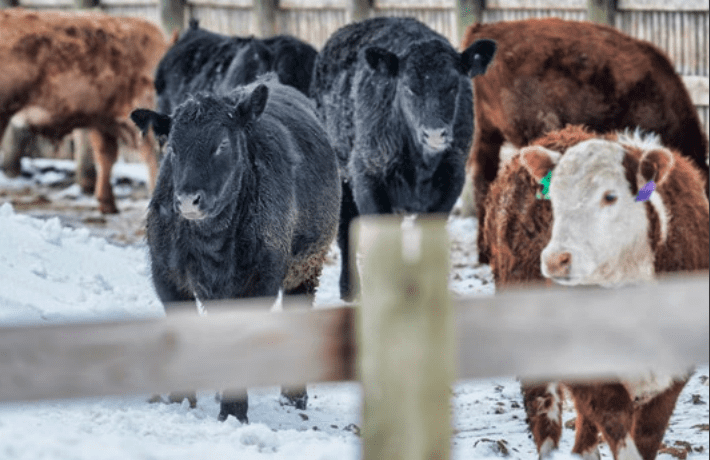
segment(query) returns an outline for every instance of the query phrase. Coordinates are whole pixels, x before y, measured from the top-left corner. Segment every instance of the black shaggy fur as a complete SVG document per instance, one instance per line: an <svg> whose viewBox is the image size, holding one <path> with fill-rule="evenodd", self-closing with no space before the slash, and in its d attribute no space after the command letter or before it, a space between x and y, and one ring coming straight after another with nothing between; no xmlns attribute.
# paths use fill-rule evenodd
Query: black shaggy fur
<svg viewBox="0 0 710 460"><path fill-rule="evenodd" d="M254 37L231 37L200 29L197 20L192 20L188 29L183 33L178 41L165 55L161 61L156 72L155 85L158 98L158 110L165 114L171 114L174 109L191 94L201 91L219 92L226 93L237 86L251 83L260 75L275 70L281 83L294 87L306 95L309 88L313 66L317 52L312 46L291 36L281 35L262 40Z"/></svg>
<svg viewBox="0 0 710 460"><path fill-rule="evenodd" d="M285 294L314 294L325 256L336 233L340 200L340 186L336 159L310 100L293 88L279 84L274 74L268 74L250 85L238 88L227 95L198 93L176 108L172 117L144 110L133 114L138 124L151 117L161 119L155 127L167 127L168 131L156 133L167 136L166 152L147 215L147 232L153 283L162 302L169 308L171 302L197 299L204 300L277 295L282 287ZM221 420L232 414L245 422L247 406L245 400L222 402Z"/></svg>
<svg viewBox="0 0 710 460"><path fill-rule="evenodd" d="M330 38L316 58L310 94L316 103L339 161L343 178L343 201L339 233L342 262L340 285L342 298L351 298L352 290L349 272L349 223L359 214L413 213L449 213L460 193L464 182L464 167L472 139L473 127L472 91L470 77L484 73L495 52L495 42L480 39L462 53L457 53L445 38L415 19L403 18L375 18L343 27Z"/></svg>

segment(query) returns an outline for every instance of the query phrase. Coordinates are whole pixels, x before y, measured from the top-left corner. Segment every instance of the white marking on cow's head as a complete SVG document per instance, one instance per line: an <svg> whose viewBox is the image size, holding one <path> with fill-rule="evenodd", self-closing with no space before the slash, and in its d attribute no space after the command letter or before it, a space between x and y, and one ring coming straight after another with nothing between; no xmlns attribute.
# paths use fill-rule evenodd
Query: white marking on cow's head
<svg viewBox="0 0 710 460"><path fill-rule="evenodd" d="M550 185L550 196L554 215L551 240L541 254L542 274L563 285L594 284L608 286L651 279L654 273L654 259L648 237L648 220L644 203L636 202L626 175L624 163L626 151L622 145L617 142L599 139L593 139L579 143L567 150L554 168ZM535 154L544 156L544 151L537 149ZM554 164L554 158L550 157L549 163ZM523 164L531 163L527 157Z"/></svg>

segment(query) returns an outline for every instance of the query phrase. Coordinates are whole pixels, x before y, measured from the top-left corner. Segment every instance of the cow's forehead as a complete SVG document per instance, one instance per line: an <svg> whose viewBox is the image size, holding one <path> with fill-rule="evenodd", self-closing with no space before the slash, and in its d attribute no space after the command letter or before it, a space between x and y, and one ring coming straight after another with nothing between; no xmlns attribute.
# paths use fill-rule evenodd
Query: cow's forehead
<svg viewBox="0 0 710 460"><path fill-rule="evenodd" d="M415 74L420 75L428 74L437 75L454 70L454 66L458 55L450 49L447 49L441 44L436 41L421 43L413 46L409 51L406 62L406 70Z"/></svg>
<svg viewBox="0 0 710 460"><path fill-rule="evenodd" d="M625 151L622 146L615 142L598 139L592 139L578 144L567 150L560 160L553 174L553 179L555 183L555 188L569 190L578 190L582 192L591 188L619 183L626 180L623 162Z"/></svg>

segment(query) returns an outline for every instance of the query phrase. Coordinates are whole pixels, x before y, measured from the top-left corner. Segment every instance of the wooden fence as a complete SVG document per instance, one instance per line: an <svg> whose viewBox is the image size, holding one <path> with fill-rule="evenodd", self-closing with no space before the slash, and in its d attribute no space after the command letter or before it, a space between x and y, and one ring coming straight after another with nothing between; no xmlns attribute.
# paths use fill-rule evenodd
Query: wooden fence
<svg viewBox="0 0 710 460"><path fill-rule="evenodd" d="M424 219L404 230L396 219L365 220L354 234L363 258L361 307L308 309L304 302L277 313L269 311L272 302L260 300L207 303L207 315L196 316L194 304L163 319L114 323L0 328L0 401L161 392L192 389L213 389L360 379L364 388L363 446L366 459L397 458L407 459L448 458L450 428L449 411L429 409L448 405L453 379L516 375L532 380L608 377L648 372L683 372L691 365L709 362L710 288L707 272L665 279L653 284L619 289L576 288L523 289L493 296L452 300L448 291L449 249L444 220Z"/></svg>
<svg viewBox="0 0 710 460"><path fill-rule="evenodd" d="M17 4L30 8L73 9L78 5L98 7L111 14L143 17L155 21L168 29L181 24L185 26L190 18L198 18L204 28L227 34L246 35L270 35L276 33L289 33L320 47L335 30L354 19L376 16L414 16L447 37L457 46L464 28L477 21L490 22L552 16L573 20L591 20L607 23L634 37L652 42L667 53L674 64L676 70L685 80L706 132L710 132L709 92L710 60L710 7L707 0L238 0L18 0L0 0L7 5Z"/></svg>

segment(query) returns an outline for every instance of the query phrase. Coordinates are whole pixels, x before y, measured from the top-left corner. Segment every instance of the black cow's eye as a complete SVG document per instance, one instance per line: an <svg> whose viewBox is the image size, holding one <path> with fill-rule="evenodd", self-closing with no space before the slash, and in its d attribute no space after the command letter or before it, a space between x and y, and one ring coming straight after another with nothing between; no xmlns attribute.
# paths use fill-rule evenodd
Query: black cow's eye
<svg viewBox="0 0 710 460"><path fill-rule="evenodd" d="M608 191L604 193L602 200L602 205L607 206L612 205L616 202L618 198L616 194L612 191Z"/></svg>

